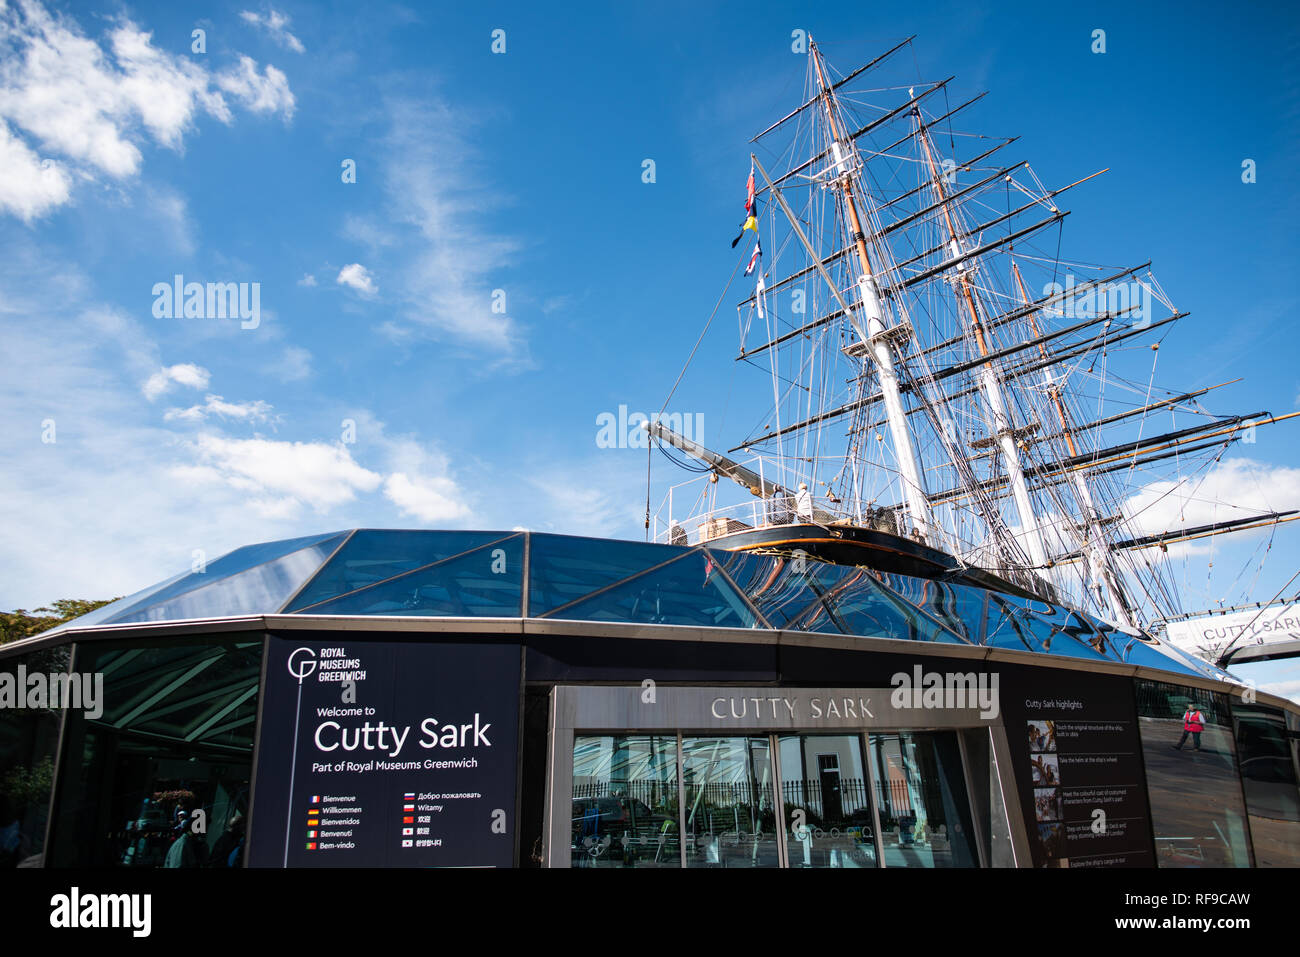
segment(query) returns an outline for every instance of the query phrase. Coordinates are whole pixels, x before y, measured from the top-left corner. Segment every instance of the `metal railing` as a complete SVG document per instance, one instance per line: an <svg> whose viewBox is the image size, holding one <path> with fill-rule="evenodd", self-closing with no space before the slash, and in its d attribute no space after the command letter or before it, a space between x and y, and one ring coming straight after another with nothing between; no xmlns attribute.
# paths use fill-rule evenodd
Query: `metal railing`
<svg viewBox="0 0 1300 957"><path fill-rule="evenodd" d="M677 797L676 781L618 780L574 784L572 791L574 800L608 797L624 797L637 800L651 808L661 807L675 809ZM749 782L712 782L701 785L688 783L685 788L688 805L711 808L750 807L771 807L771 791L757 784ZM801 808L819 816L825 813L825 796L820 779L783 781L782 798L788 812L794 808ZM876 783L876 800L882 820L908 816L914 813L913 791L904 780ZM868 782L862 778L841 778L837 788L841 814L847 817L859 811L869 811Z"/></svg>

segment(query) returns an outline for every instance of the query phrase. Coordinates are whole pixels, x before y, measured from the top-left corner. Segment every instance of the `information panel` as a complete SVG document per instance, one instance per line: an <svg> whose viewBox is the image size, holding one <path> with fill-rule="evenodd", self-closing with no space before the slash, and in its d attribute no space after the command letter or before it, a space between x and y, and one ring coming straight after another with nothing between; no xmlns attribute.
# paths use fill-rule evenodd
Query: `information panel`
<svg viewBox="0 0 1300 957"><path fill-rule="evenodd" d="M273 635L269 640L249 858L251 866L287 867L414 866L509 866L513 863L520 649L511 643L374 642L341 635L322 640Z"/></svg>
<svg viewBox="0 0 1300 957"><path fill-rule="evenodd" d="M1017 677L1003 693L1006 726L1036 867L1153 867L1154 858L1141 752L1129 678L1086 675L1081 672L1042 673L1018 670Z"/></svg>

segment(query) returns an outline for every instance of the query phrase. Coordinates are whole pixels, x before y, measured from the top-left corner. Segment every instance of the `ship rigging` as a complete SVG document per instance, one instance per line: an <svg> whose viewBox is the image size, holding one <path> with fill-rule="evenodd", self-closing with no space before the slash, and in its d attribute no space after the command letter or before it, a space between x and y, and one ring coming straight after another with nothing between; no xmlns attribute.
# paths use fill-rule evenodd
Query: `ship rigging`
<svg viewBox="0 0 1300 957"><path fill-rule="evenodd" d="M1156 501L1191 495L1230 446L1298 413L1214 415L1200 401L1229 382L1186 391L1156 386L1160 343L1182 318L1146 263L1121 269L1061 259L1064 194L1100 174L1054 189L1044 187L1026 160L1003 162L1016 140L962 132L954 124L984 93L949 107L950 76L937 82L863 86L891 66L910 38L838 79L814 42L810 42L803 102L755 137L743 239L752 228L755 287L737 306L740 361L760 370L771 388L771 404L759 427L725 452L712 450L657 421L647 422L652 446L689 455L698 478L670 491L657 516L647 511L647 533L667 543L715 542L721 548L837 550L851 561L979 582L1081 609L1135 635L1185 611L1169 565L1168 551L1197 538L1274 526L1300 518L1296 511L1251 511L1201 526L1153 531L1143 517ZM720 476L752 493L748 500L718 492ZM1148 502L1131 494L1135 486L1154 491Z"/></svg>

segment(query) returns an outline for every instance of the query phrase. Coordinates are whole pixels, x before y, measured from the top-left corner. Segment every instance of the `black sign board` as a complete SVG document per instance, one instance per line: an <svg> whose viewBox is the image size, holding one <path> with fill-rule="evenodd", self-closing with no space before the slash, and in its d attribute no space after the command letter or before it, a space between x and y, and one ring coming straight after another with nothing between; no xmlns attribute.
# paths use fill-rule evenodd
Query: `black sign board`
<svg viewBox="0 0 1300 957"><path fill-rule="evenodd" d="M1002 698L1006 728L1035 865L1041 867L1155 867L1152 836L1131 678L1071 671L1019 668L1003 673Z"/></svg>
<svg viewBox="0 0 1300 957"><path fill-rule="evenodd" d="M340 633L334 638L271 636L269 642L250 836L249 864L263 867L414 866L509 866L513 863L520 655L519 645L499 642L375 642Z"/></svg>

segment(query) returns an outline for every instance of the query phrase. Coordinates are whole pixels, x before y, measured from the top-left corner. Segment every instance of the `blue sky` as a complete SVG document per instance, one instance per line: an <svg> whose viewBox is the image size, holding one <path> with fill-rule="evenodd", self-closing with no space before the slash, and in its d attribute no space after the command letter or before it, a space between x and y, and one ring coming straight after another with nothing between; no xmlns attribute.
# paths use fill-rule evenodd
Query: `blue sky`
<svg viewBox="0 0 1300 957"><path fill-rule="evenodd" d="M792 29L810 30L830 62L846 71L913 33L917 80L957 76L955 97L990 89L966 126L1022 138L1016 148L1047 184L1065 185L1106 166L1112 172L1071 193L1064 248L1071 258L1129 265L1152 259L1159 282L1188 317L1161 350L1160 381L1189 388L1244 376L1212 404L1222 412L1297 409L1295 303L1300 20L1287 3L1233 12L1212 4L999 5L996 13L955 2L881 10L861 3L779 4L530 5L228 4L12 3L0 7L0 248L0 450L0 608L129 592L243 543L343 527L514 527L640 538L645 453L596 447L596 416L619 409L657 411L737 260L730 248L752 135L798 103L805 62L789 48ZM730 313L730 298L669 410L704 413L710 443L728 448L752 429ZM1298 567L1294 534L1282 529L1257 580L1251 562L1268 538L1189 555L1186 576L1199 597L1268 599ZM1300 505L1297 426L1285 423L1229 453L1238 463L1215 488L1228 501L1247 483L1271 508ZM261 323L155 317L153 287L179 273L189 281L259 283ZM1257 183L1241 183L1244 158L1256 160ZM1091 53L1093 29L1106 30L1107 52ZM492 30L505 30L506 53L492 53ZM644 159L656 161L655 183L641 182ZM342 182L343 161L355 160L356 183ZM656 499L671 476L656 463ZM505 291L505 313L493 311L493 290ZM193 30L204 30L205 52L193 52Z"/></svg>

